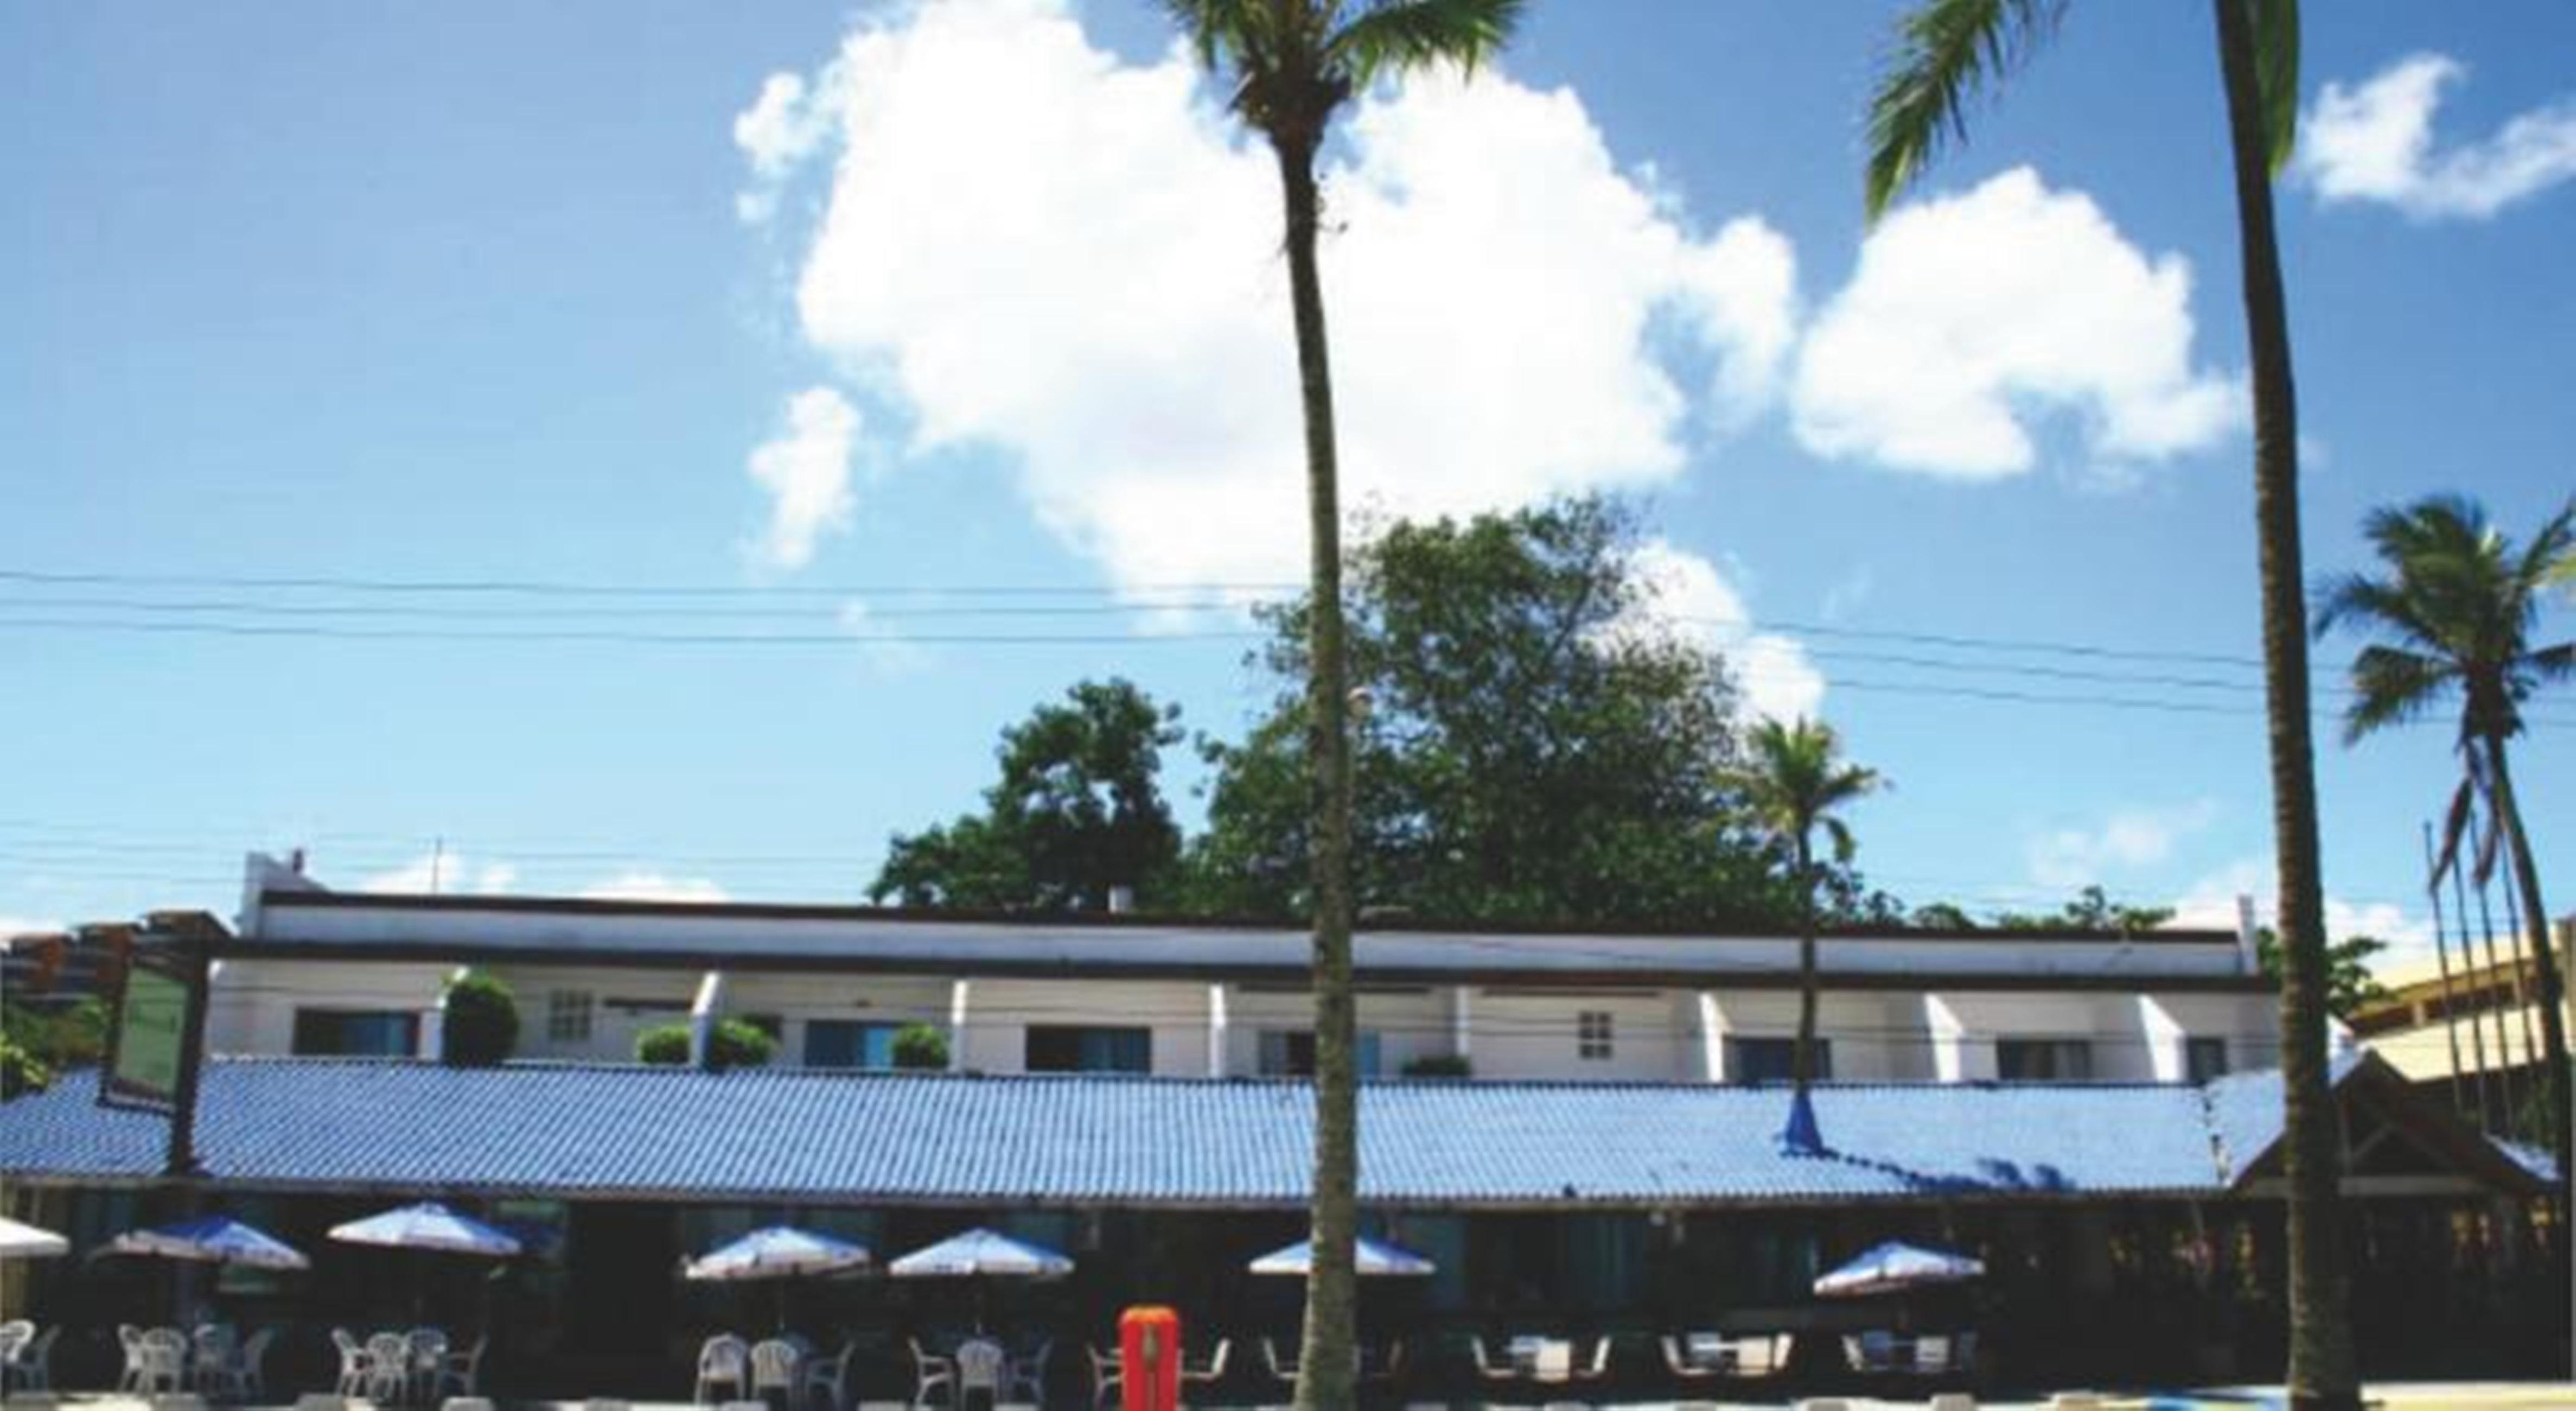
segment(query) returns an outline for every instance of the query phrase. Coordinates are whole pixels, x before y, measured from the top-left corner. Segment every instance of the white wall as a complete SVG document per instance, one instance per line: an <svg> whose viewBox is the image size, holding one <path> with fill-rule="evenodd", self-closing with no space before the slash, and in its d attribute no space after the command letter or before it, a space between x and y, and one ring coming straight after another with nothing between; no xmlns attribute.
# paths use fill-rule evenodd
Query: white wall
<svg viewBox="0 0 2576 1411"><path fill-rule="evenodd" d="M1355 998L1359 1029L1378 1034L1381 1077L1399 1077L1407 1063L1418 1057L1452 1052L1447 991L1436 988L1365 991ZM1268 1031L1299 1032L1314 1028L1313 1001L1308 990L1236 985L1228 988L1228 1027L1226 1041L1226 1073L1230 1076L1257 1076L1260 1072L1261 1034Z"/></svg>
<svg viewBox="0 0 2576 1411"><path fill-rule="evenodd" d="M676 969L511 966L495 967L491 973L510 986L518 1004L521 1026L518 1052L521 1057L567 1061L634 1062L636 1038L645 1030L685 1020L700 978L698 972ZM549 1033L550 996L558 990L591 996L589 1039L553 1039Z"/></svg>
<svg viewBox="0 0 2576 1411"><path fill-rule="evenodd" d="M211 985L207 1022L207 1046L212 1053L285 1054L292 1052L295 1012L300 1008L428 1013L435 1010L453 966L407 962L280 961L223 959Z"/></svg>
<svg viewBox="0 0 2576 1411"><path fill-rule="evenodd" d="M1002 1074L1024 1072L1026 1029L1033 1024L1136 1026L1150 1029L1153 1074L1161 1076L1204 1076L1206 1070L1208 1007L1207 985L1188 981L1102 981L980 977L972 980L965 1037L956 1047L965 1069Z"/></svg>
<svg viewBox="0 0 2576 1411"><path fill-rule="evenodd" d="M1930 1042L1917 997L1911 994L1830 992L1819 995L1818 1035L1830 1043L1833 1081L1929 1081L1933 1076ZM1721 1045L1727 1037L1794 1038L1797 1031L1800 996L1793 990L1714 992ZM1741 1075L1728 1070L1724 1081L1741 1081Z"/></svg>
<svg viewBox="0 0 2576 1411"><path fill-rule="evenodd" d="M1698 1055L1673 994L1662 991L1568 991L1515 992L1480 987L1473 996L1472 1061L1477 1078L1666 1082L1693 1078ZM1585 1059L1579 1056L1579 1014L1589 1010L1612 1015L1612 1053L1608 1059Z"/></svg>
<svg viewBox="0 0 2576 1411"><path fill-rule="evenodd" d="M952 982L939 977L812 974L729 971L725 1010L731 1016L764 1015L781 1020L780 1065L794 1066L803 1063L806 1023L815 1020L850 1020L888 1024L925 1023L947 1030ZM973 993L981 999L984 987L978 983Z"/></svg>

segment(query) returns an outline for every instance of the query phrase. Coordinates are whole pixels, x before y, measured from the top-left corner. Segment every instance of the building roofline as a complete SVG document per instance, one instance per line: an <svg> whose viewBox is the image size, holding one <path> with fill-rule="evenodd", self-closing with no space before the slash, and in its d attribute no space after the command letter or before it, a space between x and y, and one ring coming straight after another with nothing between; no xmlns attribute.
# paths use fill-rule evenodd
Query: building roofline
<svg viewBox="0 0 2576 1411"><path fill-rule="evenodd" d="M1011 979L1161 979L1218 982L1304 983L1312 970L1299 963L1086 959L1080 961L974 956L969 949L932 957L761 951L742 948L551 949L543 946L441 941L285 941L245 938L226 942L218 953L225 958L444 964L522 964L554 969L673 968L698 971L828 973ZM1977 992L1984 991L2271 994L2277 986L2264 975L1901 970L1820 972L1819 987L1833 991ZM1577 989L1796 989L1801 981L1793 970L1641 967L1423 966L1361 964L1357 971L1362 984L1442 985L1462 983Z"/></svg>
<svg viewBox="0 0 2576 1411"><path fill-rule="evenodd" d="M966 924L1116 931L1190 929L1260 932L1300 931L1304 924L1296 919L1143 912L1051 912L771 902L716 902L551 896L360 893L268 888L259 893L262 909L333 909L438 912L512 912L561 915L860 922L911 925ZM1397 916L1370 916L1356 927L1362 933L1551 936L1794 939L1797 930L1773 924L1716 919L1700 925L1492 921L1461 922ZM1820 937L1848 941L2060 942L2236 945L2234 931L2191 928L2142 931L1831 925L1819 927Z"/></svg>

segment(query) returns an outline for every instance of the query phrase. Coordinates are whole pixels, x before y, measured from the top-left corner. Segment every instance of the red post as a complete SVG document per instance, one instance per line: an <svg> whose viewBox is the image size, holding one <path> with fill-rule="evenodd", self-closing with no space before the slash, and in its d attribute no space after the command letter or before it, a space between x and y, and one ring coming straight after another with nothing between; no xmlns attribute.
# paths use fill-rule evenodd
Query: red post
<svg viewBox="0 0 2576 1411"><path fill-rule="evenodd" d="M1120 1320L1122 1411L1177 1411L1182 1352L1180 1319L1174 1308L1142 1305L1124 1310Z"/></svg>

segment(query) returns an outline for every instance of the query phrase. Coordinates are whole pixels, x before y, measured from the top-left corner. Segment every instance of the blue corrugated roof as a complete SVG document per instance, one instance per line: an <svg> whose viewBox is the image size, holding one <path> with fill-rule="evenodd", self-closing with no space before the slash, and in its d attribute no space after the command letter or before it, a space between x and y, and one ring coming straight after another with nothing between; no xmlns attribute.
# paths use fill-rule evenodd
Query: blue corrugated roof
<svg viewBox="0 0 2576 1411"><path fill-rule="evenodd" d="M477 1070L384 1060L228 1059L207 1066L196 1142L210 1177L247 1186L348 1188L372 1191L662 1195L709 1201L848 1203L1301 1205L1307 1188L1312 1106L1302 1083L1077 1076L992 1077L529 1064ZM1518 1206L1574 1202L1638 1205L2032 1194L2209 1193L2224 1189L2278 1129L2278 1089L2251 1075L2211 1085L1850 1085L1819 1088L1814 1103L1830 1154L1786 1157L1774 1143L1789 1097L1781 1088L1462 1081L1370 1083L1362 1095L1363 1198L1379 1204ZM0 1175L79 1181L145 1178L157 1172L166 1127L153 1116L95 1106L93 1079L81 1073L0 1108Z"/></svg>

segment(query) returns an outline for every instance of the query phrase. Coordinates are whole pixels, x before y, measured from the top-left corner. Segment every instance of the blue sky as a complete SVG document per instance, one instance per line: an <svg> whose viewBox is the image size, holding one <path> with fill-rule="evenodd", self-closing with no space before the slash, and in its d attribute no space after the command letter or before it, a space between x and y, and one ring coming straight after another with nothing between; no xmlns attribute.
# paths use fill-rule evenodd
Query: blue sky
<svg viewBox="0 0 2576 1411"><path fill-rule="evenodd" d="M439 839L444 886L823 899L856 896L889 835L970 805L1000 726L1081 675L1123 672L1228 735L1263 698L1226 615L1155 609L1296 576L1296 447L1270 173L1177 62L1154 6L977 0L954 5L351 10L289 3L224 15L27 5L0 8L0 292L0 570L115 581L0 583L0 916L17 925L232 903L243 849L309 846L325 881L417 884ZM1893 7L1540 2L1499 70L1372 96L1332 157L1328 271L1354 497L1390 510L1474 510L1590 487L1638 496L1675 630L1728 649L1771 708L1820 707L1898 787L1858 815L1866 870L1908 899L2033 904L2086 882L2206 911L2267 871L2250 501L2230 206L2206 13L2191 6L2092 5L1875 235L1859 218L1860 109ZM2576 487L2564 371L2576 362L2576 11L2343 3L2310 16L2306 155L2279 192L2304 415L2311 566L2352 567L2367 507L2456 488L2527 528ZM2451 778L2440 728L2320 752L2330 887L2348 924L2420 928L2418 830ZM2576 701L2557 701L2519 756L2536 839L2562 908L2576 883L2555 798L2576 770ZM236 577L715 588L696 596L329 591L217 585ZM787 633L790 644L490 639L551 629L641 635ZM1964 637L2181 654L2145 660L1960 647ZM958 634L1055 642L865 640Z"/></svg>

